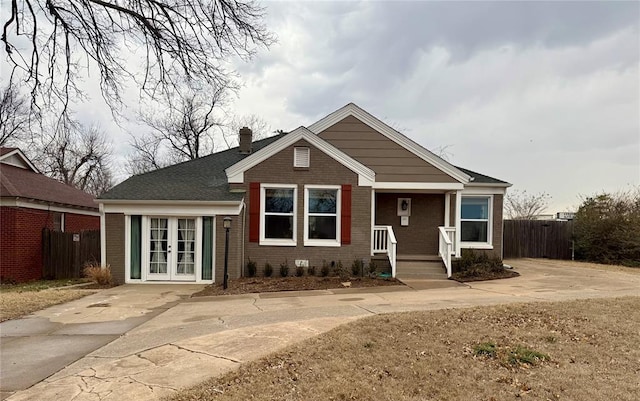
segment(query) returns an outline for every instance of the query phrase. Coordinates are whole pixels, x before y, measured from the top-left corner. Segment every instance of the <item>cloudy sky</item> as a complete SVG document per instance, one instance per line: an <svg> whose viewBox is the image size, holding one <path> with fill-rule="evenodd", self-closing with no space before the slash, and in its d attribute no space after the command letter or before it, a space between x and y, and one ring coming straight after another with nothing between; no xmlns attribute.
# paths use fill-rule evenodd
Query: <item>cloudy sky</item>
<svg viewBox="0 0 640 401"><path fill-rule="evenodd" d="M382 2L267 2L267 26L278 35L278 43L260 53L253 62L236 66L245 83L234 106L237 114L258 114L274 128L288 130L311 123L352 101L422 145L432 150L444 148L451 163L511 182L514 188L534 193L548 192L552 197L549 213L568 210L580 204L581 196L603 191L614 191L640 184L640 3L636 2ZM107 122L111 114L98 112L100 106L92 106L93 114L111 132L120 154L125 154L127 137Z"/></svg>

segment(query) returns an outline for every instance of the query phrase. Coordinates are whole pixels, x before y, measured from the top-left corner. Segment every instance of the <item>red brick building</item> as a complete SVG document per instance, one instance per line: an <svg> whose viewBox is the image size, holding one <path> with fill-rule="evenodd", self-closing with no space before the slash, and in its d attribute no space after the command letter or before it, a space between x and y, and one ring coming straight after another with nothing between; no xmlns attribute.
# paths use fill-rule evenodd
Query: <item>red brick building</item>
<svg viewBox="0 0 640 401"><path fill-rule="evenodd" d="M42 228L68 232L79 232L83 230L98 230L100 226L99 212L93 196L41 174L37 169L19 149L2 147L0 151L0 281L16 280L20 282L42 278Z"/></svg>

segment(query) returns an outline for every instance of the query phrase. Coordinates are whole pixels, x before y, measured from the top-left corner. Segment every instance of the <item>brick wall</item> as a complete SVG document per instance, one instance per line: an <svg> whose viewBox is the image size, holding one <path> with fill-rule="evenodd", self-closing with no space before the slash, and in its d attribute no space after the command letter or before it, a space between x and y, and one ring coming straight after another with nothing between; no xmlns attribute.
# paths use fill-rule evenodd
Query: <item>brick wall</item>
<svg viewBox="0 0 640 401"><path fill-rule="evenodd" d="M249 242L249 219L247 215L247 229L245 235L246 250L243 265L245 267L249 258L257 263L259 274L263 272L264 264L268 261L274 268L274 275L278 275L279 265L287 259L290 269L290 275L294 273L294 261L298 259L309 260L309 264L320 268L324 259L328 263L341 261L348 269L354 259L370 260L371 244L371 187L358 187L358 175L305 141L301 140L245 172L244 177L244 187L248 192L250 182L256 182L274 184L297 184L297 209L296 213L297 235L297 246L262 246L255 242ZM339 185L350 184L352 188L351 244L338 247L328 247L304 246L304 184ZM306 146L310 148L310 167L306 169L293 169L293 148L297 146ZM217 237L218 248L225 243L219 233ZM250 198L248 194L245 198L248 210L250 210Z"/></svg>
<svg viewBox="0 0 640 401"><path fill-rule="evenodd" d="M110 265L113 281L120 284L125 282L125 219L124 214L110 213L105 213L105 221L106 263Z"/></svg>
<svg viewBox="0 0 640 401"><path fill-rule="evenodd" d="M20 282L38 279L42 278L42 228L53 229L53 213L43 210L13 207L0 207L0 280L14 280ZM65 226L65 232L75 232L85 229L99 229L99 217L65 213L65 221L70 221L73 231Z"/></svg>

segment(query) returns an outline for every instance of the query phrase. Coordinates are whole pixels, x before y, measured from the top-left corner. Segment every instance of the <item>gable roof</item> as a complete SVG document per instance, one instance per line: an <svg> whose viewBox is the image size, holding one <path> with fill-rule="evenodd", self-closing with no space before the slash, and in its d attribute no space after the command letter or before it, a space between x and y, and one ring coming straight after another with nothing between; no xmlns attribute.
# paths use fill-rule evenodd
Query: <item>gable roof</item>
<svg viewBox="0 0 640 401"><path fill-rule="evenodd" d="M244 183L244 172L277 153L301 140L305 140L315 147L343 165L358 175L359 185L364 186L371 186L375 179L375 172L349 156L329 143L325 141L304 127L300 127L267 146L259 152L254 153L237 163L226 169L227 176L230 183Z"/></svg>
<svg viewBox="0 0 640 401"><path fill-rule="evenodd" d="M33 164L24 154L19 148L4 147L0 147L0 163L7 165L7 164L21 168L30 170L37 173L41 173Z"/></svg>
<svg viewBox="0 0 640 401"><path fill-rule="evenodd" d="M225 169L248 157L248 155L239 153L239 149L236 147L199 158L131 177L100 196L99 201L119 200L200 201L240 201L244 197L243 193L230 192ZM281 134L251 143L255 153L256 152L286 135Z"/></svg>
<svg viewBox="0 0 640 401"><path fill-rule="evenodd" d="M353 103L350 103L345 106L337 110L308 127L313 133L318 134L347 117L352 116L361 121L399 145L403 147L417 156L463 184L468 183L471 177L467 174L459 169L407 137Z"/></svg>
<svg viewBox="0 0 640 401"><path fill-rule="evenodd" d="M96 210L98 209L93 196L87 193L36 172L16 166L3 163L0 169L0 195L4 198L10 197L49 203L85 209Z"/></svg>

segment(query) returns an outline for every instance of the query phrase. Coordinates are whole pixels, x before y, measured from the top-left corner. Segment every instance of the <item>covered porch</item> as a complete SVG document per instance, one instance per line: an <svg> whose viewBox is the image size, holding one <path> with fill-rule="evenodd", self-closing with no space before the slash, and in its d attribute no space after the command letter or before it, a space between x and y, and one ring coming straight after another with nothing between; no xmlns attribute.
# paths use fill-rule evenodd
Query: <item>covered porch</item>
<svg viewBox="0 0 640 401"><path fill-rule="evenodd" d="M445 184L446 188L414 189L373 189L372 194L372 225L371 256L376 257L384 257L389 263L392 277L396 277L398 273L418 274L421 269L424 274L434 276L439 270L443 278L452 276L452 258L460 257L461 248L460 231L456 228L461 226L462 185L459 189L455 184Z"/></svg>

